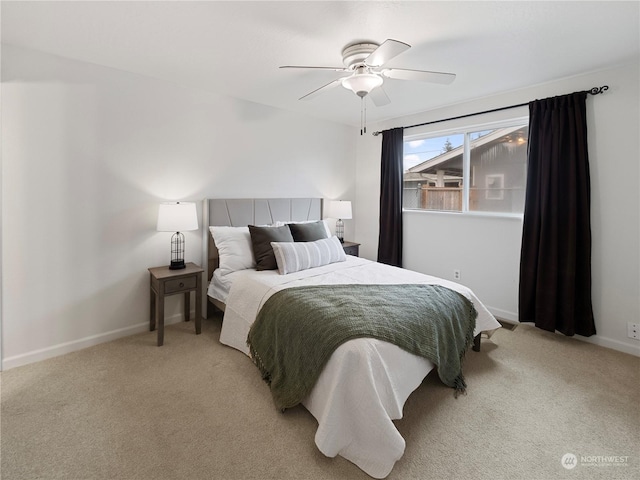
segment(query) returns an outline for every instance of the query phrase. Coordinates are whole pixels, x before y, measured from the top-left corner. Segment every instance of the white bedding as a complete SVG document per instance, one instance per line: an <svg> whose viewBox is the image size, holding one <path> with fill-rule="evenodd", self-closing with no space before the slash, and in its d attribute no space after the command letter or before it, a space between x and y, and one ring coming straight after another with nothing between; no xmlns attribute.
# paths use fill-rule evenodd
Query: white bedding
<svg viewBox="0 0 640 480"><path fill-rule="evenodd" d="M233 273L225 275L223 275L219 269L216 269L213 274L207 291L208 296L225 304L226 304L233 280Z"/></svg>
<svg viewBox="0 0 640 480"><path fill-rule="evenodd" d="M315 438L316 445L322 453L330 457L340 455L352 462L374 478L384 478L390 473L395 463L404 454L405 442L391 420L402 418L402 408L411 392L416 389L434 366L430 361L409 353L390 343L368 338L360 338L346 342L334 352L310 395L303 403L319 423ZM496 329L501 326L486 308L468 288L456 283L347 255L347 261L281 276L277 271L242 270L226 275L231 282L220 338L222 343L249 354L246 341L249 330L260 308L272 294L284 288L316 284L399 284L412 283L441 285L460 293L472 301L478 313L475 334Z"/></svg>

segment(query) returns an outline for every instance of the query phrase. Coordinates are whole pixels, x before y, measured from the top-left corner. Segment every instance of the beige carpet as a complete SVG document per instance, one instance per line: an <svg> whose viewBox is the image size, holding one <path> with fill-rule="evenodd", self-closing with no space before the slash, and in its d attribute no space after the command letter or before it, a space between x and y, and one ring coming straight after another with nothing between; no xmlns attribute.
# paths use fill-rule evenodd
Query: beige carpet
<svg viewBox="0 0 640 480"><path fill-rule="evenodd" d="M345 459L324 457L314 445L315 419L301 406L280 415L274 408L267 388L247 356L218 343L220 318L204 321L202 336L195 336L192 322L167 327L164 347L157 347L155 333L140 334L2 373L1 446L1 471L3 480L24 479L369 479L367 475ZM408 446L388 479L640 479L640 359L523 325L512 331L501 329L489 340L483 339L483 352L468 354L465 369L469 386L468 395L457 398L432 373L410 397L404 409L405 418L396 423ZM564 469L560 459L567 453L577 455L575 469Z"/></svg>

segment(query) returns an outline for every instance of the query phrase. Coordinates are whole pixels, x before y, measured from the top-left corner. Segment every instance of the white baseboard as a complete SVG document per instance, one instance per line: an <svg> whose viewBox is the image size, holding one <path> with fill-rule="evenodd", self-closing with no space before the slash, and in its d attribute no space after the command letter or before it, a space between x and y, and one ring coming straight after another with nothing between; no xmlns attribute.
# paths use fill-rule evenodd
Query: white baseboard
<svg viewBox="0 0 640 480"><path fill-rule="evenodd" d="M639 357L640 357L640 341L637 346L609 338L596 335L589 337L583 337L575 334L574 339L608 348ZM518 314L497 308L487 306L487 309L499 320L515 324L519 324L518 318ZM524 325L533 325L533 323L527 323Z"/></svg>
<svg viewBox="0 0 640 480"><path fill-rule="evenodd" d="M17 367L33 363L76 351L127 336L148 331L149 325L147 321L135 325L103 333L29 352L19 355L2 359L1 364L1 370L5 371ZM585 337L575 335L576 339L625 353L640 357L640 345L636 346L608 338L599 336ZM494 316L502 320L518 324L517 314L496 308L487 307ZM183 321L183 315L178 313L165 318L165 326ZM195 310L191 316L195 316Z"/></svg>
<svg viewBox="0 0 640 480"><path fill-rule="evenodd" d="M589 337L584 337L576 334L573 338L589 343L612 349L618 351L640 357L640 345L637 346L628 344L620 341L596 335Z"/></svg>
<svg viewBox="0 0 640 480"><path fill-rule="evenodd" d="M575 335L572 338L589 343L612 349L618 351L640 357L640 341L638 346L633 345L620 341L596 335L589 337ZM511 323L519 324L517 313L510 312L492 307L487 306L488 309L497 319ZM533 325L533 323L526 323L526 325Z"/></svg>
<svg viewBox="0 0 640 480"><path fill-rule="evenodd" d="M497 319L506 321L510 323L515 323L515 324L519 323L518 318L518 314L504 310L492 307L487 306L487 308Z"/></svg>
<svg viewBox="0 0 640 480"><path fill-rule="evenodd" d="M120 338L149 331L149 321L103 333L90 336L69 342L63 343L49 347L2 359L1 366L2 371L59 356ZM181 322L185 319L181 313L178 313L165 318L165 326ZM190 318L194 318L195 311L193 311Z"/></svg>

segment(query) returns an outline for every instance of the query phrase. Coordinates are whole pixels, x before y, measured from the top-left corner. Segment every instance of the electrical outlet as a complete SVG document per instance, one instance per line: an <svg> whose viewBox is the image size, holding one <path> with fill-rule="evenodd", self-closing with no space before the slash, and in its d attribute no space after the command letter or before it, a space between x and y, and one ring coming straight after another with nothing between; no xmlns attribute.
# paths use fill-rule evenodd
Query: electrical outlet
<svg viewBox="0 0 640 480"><path fill-rule="evenodd" d="M455 269L453 272L453 278L456 280L460 280L461 278L461 271L459 269Z"/></svg>
<svg viewBox="0 0 640 480"><path fill-rule="evenodd" d="M628 337L640 340L640 324L636 323L629 322L628 325Z"/></svg>

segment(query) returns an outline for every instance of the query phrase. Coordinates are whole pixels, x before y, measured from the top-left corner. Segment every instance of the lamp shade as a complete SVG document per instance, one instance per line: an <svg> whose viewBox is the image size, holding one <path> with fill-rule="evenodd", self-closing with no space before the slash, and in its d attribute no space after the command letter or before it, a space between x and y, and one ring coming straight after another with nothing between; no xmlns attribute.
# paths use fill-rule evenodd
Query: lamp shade
<svg viewBox="0 0 640 480"><path fill-rule="evenodd" d="M330 205L330 216L334 218L341 219L352 219L352 207L350 201L332 201Z"/></svg>
<svg viewBox="0 0 640 480"><path fill-rule="evenodd" d="M157 231L170 232L176 232L198 230L198 223L195 203L187 202L174 202L172 203L162 203L159 207L157 225Z"/></svg>

